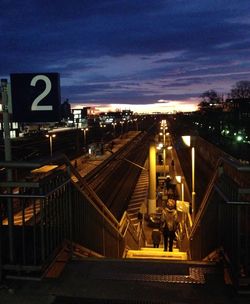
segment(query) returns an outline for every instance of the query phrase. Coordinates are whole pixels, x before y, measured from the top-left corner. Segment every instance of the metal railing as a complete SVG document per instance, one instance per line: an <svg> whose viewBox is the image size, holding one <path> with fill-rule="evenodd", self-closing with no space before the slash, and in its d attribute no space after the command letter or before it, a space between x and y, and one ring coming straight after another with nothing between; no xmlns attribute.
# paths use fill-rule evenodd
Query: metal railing
<svg viewBox="0 0 250 304"><path fill-rule="evenodd" d="M67 240L69 244L77 243L95 252L100 256L111 257L122 257L127 247L139 249L139 235L126 212L119 223L116 219L96 194L83 179L67 158L64 156L57 160L62 166L45 175L34 177L29 181L19 180L0 183L0 281L3 273L12 274L31 273L39 275L46 269ZM5 168L19 169L36 168L43 164L19 163L5 163ZM78 183L72 181L72 175L77 177Z"/></svg>
<svg viewBox="0 0 250 304"><path fill-rule="evenodd" d="M195 217L193 225L191 229L189 238L191 258L198 260L206 258L210 253L219 248L225 255L230 263L233 281L236 285L240 286L242 281L249 281L250 275L250 167L242 164L235 160L223 158L218 160L214 174L209 184L199 209Z"/></svg>
<svg viewBox="0 0 250 304"><path fill-rule="evenodd" d="M181 213L179 217L179 223L178 228L176 234L177 242L179 250L187 253L188 259L191 259L190 254L190 233L193 225L192 220L190 213Z"/></svg>
<svg viewBox="0 0 250 304"><path fill-rule="evenodd" d="M2 191L0 195L1 201L0 223L1 261L2 269L11 272L17 271L21 272L25 269L29 271L41 271L47 264L53 256L59 250L64 239L70 239L71 231L70 217L65 215L70 214L70 186L71 182L69 177L64 171L59 171L50 175L40 180L30 182L20 181L8 182L8 188L5 188L6 183L0 183Z"/></svg>

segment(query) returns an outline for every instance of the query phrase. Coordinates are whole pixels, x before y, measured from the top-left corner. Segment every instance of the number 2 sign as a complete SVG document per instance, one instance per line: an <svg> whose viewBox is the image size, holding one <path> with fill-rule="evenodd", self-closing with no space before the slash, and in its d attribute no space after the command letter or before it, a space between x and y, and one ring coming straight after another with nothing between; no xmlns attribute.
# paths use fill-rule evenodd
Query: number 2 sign
<svg viewBox="0 0 250 304"><path fill-rule="evenodd" d="M60 81L58 73L22 73L10 74L11 86L13 121L19 122L54 122L60 120Z"/></svg>

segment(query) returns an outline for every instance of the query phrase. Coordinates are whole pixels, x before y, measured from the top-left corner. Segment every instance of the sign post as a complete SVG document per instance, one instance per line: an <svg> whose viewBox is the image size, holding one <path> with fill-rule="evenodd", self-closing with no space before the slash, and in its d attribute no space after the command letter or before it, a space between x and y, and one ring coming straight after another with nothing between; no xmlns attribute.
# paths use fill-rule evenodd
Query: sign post
<svg viewBox="0 0 250 304"><path fill-rule="evenodd" d="M6 79L1 79L1 89L2 97L3 115L4 135L5 156L5 161L11 161L12 157L11 150L10 131L9 124L9 108L8 91L7 87L8 87Z"/></svg>
<svg viewBox="0 0 250 304"><path fill-rule="evenodd" d="M1 91L2 95L3 115L3 119L4 137L5 157L5 161L9 163L12 159L11 146L10 136L9 119L9 110L10 108L8 96L8 84L6 79L1 79ZM10 259L12 261L14 260L13 239L13 206L12 201L9 197L7 200L8 220L9 243ZM11 182L12 180L12 169L8 167L7 172L7 182ZM7 190L9 194L13 190L9 186Z"/></svg>

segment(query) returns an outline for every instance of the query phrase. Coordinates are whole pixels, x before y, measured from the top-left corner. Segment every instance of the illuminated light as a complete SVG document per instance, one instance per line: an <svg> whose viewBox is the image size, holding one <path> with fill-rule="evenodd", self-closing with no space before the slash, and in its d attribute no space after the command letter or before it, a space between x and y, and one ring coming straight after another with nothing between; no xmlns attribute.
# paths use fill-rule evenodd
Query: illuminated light
<svg viewBox="0 0 250 304"><path fill-rule="evenodd" d="M242 141L243 139L244 138L240 135L239 134L236 138L237 141Z"/></svg>
<svg viewBox="0 0 250 304"><path fill-rule="evenodd" d="M52 134L52 135L47 134L45 135L47 138L51 137L55 138L56 136L56 134Z"/></svg>
<svg viewBox="0 0 250 304"><path fill-rule="evenodd" d="M82 112L82 110L79 110L73 109L74 116L76 114L81 114Z"/></svg>
<svg viewBox="0 0 250 304"><path fill-rule="evenodd" d="M31 173L47 173L53 170L59 166L57 165L45 165L37 169L32 170Z"/></svg>
<svg viewBox="0 0 250 304"><path fill-rule="evenodd" d="M190 147L191 145L191 136L182 136L182 139L185 144Z"/></svg>
<svg viewBox="0 0 250 304"><path fill-rule="evenodd" d="M175 176L177 182L180 183L181 183L181 181L182 177L180 176Z"/></svg>

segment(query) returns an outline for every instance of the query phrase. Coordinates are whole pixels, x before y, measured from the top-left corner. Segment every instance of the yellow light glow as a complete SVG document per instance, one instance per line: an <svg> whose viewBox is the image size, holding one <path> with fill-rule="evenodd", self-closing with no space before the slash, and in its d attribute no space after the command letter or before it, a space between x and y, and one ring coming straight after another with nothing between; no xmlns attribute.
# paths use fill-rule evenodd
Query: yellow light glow
<svg viewBox="0 0 250 304"><path fill-rule="evenodd" d="M191 145L191 136L182 136L182 139L185 144L190 147Z"/></svg>

